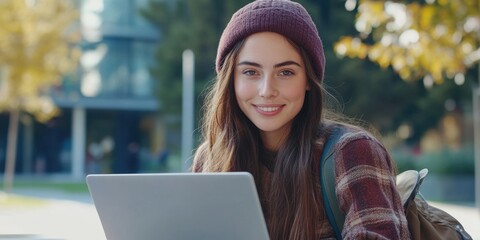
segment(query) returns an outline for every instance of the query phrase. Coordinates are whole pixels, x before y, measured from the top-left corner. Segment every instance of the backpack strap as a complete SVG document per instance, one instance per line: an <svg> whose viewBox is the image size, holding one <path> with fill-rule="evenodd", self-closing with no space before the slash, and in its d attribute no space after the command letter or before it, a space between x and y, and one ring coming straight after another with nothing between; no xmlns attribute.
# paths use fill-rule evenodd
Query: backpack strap
<svg viewBox="0 0 480 240"><path fill-rule="evenodd" d="M341 231L342 231L345 219L345 215L340 209L338 204L338 200L336 196L335 185L335 164L333 155L334 151L334 146L338 141L347 131L345 127L335 125L333 129L325 144L322 154L321 159L319 166L321 188L324 206L328 219L335 233L337 239L342 239Z"/></svg>

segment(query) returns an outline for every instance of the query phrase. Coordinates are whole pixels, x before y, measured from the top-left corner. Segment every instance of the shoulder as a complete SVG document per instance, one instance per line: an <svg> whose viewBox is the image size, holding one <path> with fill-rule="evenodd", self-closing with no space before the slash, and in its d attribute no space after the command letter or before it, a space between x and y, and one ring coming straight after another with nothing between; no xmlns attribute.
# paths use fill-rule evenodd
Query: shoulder
<svg viewBox="0 0 480 240"><path fill-rule="evenodd" d="M336 175L346 172L350 169L358 168L369 169L373 171L382 170L389 172L393 172L394 167L393 166L392 160L387 150L380 140L364 129L354 127L344 126L345 132L336 144L334 148Z"/></svg>
<svg viewBox="0 0 480 240"><path fill-rule="evenodd" d="M344 134L340 138L335 147L336 151L357 146L377 149L382 151L386 151L386 149L379 139L369 132L361 128L349 126L341 126L344 130Z"/></svg>
<svg viewBox="0 0 480 240"><path fill-rule="evenodd" d="M199 146L195 152L195 153L192 164L191 169L192 172L202 172L204 163L206 161L207 155L208 145L206 141Z"/></svg>

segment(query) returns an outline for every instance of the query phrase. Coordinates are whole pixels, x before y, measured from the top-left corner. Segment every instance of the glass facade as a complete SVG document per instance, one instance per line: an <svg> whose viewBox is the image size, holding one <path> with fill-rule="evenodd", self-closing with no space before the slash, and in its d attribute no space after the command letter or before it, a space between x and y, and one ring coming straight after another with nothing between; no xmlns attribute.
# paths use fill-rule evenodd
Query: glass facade
<svg viewBox="0 0 480 240"><path fill-rule="evenodd" d="M148 98L153 97L153 81L150 77L148 67L152 64L151 55L154 46L154 42L150 41L120 38L108 38L101 42L106 50L103 60L98 64L98 75L100 82L98 89L90 96L95 97L115 98L113 97L132 98ZM81 81L86 81L84 77ZM88 92L83 95L89 95Z"/></svg>
<svg viewBox="0 0 480 240"><path fill-rule="evenodd" d="M103 5L106 10L102 12L101 16L103 21L104 26L121 26L125 27L126 26L135 28L140 29L148 30L152 30L150 23L143 18L139 12L143 8L145 8L148 4L149 0L129 0L125 1L111 0L103 0Z"/></svg>

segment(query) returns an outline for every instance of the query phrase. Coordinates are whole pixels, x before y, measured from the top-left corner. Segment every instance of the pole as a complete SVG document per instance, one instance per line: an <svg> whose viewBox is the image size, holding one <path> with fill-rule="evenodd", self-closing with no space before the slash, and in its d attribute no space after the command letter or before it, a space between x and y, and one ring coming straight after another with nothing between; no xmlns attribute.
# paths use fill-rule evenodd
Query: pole
<svg viewBox="0 0 480 240"><path fill-rule="evenodd" d="M182 63L183 72L182 101L182 147L181 151L182 171L186 171L190 168L191 164L193 145L193 137L194 115L194 54L192 50L188 49L182 53L183 60Z"/></svg>
<svg viewBox="0 0 480 240"><path fill-rule="evenodd" d="M475 178L475 203L478 210L480 211L480 85L479 87L480 79L480 61L478 67L478 78L479 82L472 85L473 110L474 140L474 150L475 172L474 170Z"/></svg>
<svg viewBox="0 0 480 240"><path fill-rule="evenodd" d="M84 178L86 172L85 167L86 137L86 110L82 107L74 107L72 113L72 129L71 127L72 135L72 150L71 154L72 164L71 174L73 179L79 180Z"/></svg>

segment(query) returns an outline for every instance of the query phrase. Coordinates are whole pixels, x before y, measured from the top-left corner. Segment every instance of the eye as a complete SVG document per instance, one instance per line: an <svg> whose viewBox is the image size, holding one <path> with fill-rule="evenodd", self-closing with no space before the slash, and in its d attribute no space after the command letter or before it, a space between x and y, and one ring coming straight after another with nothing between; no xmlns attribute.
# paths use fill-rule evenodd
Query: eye
<svg viewBox="0 0 480 240"><path fill-rule="evenodd" d="M258 73L254 70L244 70L242 73L245 75L249 76L253 76L257 74Z"/></svg>
<svg viewBox="0 0 480 240"><path fill-rule="evenodd" d="M280 75L283 76L291 76L295 74L291 71L289 70L282 70L281 72L280 70Z"/></svg>

